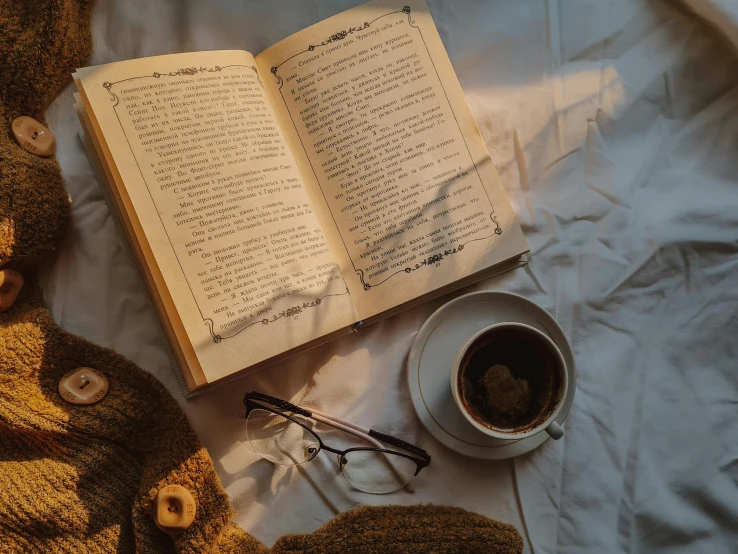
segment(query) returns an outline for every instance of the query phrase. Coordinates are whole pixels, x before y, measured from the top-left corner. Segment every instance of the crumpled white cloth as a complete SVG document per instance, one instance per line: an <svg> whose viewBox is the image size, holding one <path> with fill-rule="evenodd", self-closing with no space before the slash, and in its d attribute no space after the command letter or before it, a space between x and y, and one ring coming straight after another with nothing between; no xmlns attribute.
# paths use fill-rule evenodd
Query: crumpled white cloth
<svg viewBox="0 0 738 554"><path fill-rule="evenodd" d="M563 439L512 461L488 462L468 459L441 446L421 426L409 401L404 363L418 327L444 300L434 301L188 402L184 400L168 362L148 306L76 135L71 86L52 104L48 120L58 139L58 156L73 202L73 227L59 258L44 270L42 282L54 317L66 329L124 354L160 378L180 402L210 454L237 511L236 522L270 545L281 534L311 531L341 511L363 504L428 502L461 506L516 525L525 536L527 551L539 553L618 552L711 553L738 552L738 110L738 57L728 44L738 36L738 9L728 0L692 0L695 16L685 4L651 0L521 0L514 2L430 2L430 8L470 104L528 238L532 252L530 265L468 289L502 289L525 295L553 313L569 336L578 362L578 388ZM317 406L331 414L417 442L431 453L434 461L414 482L414 491L376 497L353 491L335 475L335 457L325 454L300 469L286 470L257 459L245 448L243 421L237 418L243 393L253 389ZM94 63L191 50L244 48L256 53L286 36L358 3L347 1L272 2L99 0L93 16Z"/></svg>

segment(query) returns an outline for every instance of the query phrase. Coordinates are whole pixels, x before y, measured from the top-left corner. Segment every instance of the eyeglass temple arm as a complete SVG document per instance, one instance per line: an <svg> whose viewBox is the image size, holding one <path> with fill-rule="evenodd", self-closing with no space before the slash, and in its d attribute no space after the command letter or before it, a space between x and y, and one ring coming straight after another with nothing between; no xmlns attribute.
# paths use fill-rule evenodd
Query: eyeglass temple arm
<svg viewBox="0 0 738 554"><path fill-rule="evenodd" d="M307 417L311 417L311 411L284 400L255 391L250 392L252 393L247 393L244 398L245 405L248 400L255 400L265 402L281 409L290 411L297 414Z"/></svg>
<svg viewBox="0 0 738 554"><path fill-rule="evenodd" d="M405 450L414 454L430 460L430 456L422 449L395 437L370 429L366 429L354 424L312 408L310 408L314 418L326 424L345 431L365 439L379 448L386 448L377 439L381 439L383 442Z"/></svg>
<svg viewBox="0 0 738 554"><path fill-rule="evenodd" d="M364 439L372 444L377 448L385 448L380 442L369 435L370 430L364 429L358 426L322 412L313 408L310 408L313 418L325 424Z"/></svg>
<svg viewBox="0 0 738 554"><path fill-rule="evenodd" d="M358 426L310 407L304 407L258 392L254 391L247 394L245 400L249 399L265 401L278 407L307 417L311 417L325 424L349 433L364 439L371 443L377 448L384 448L381 443L368 434L372 431Z"/></svg>

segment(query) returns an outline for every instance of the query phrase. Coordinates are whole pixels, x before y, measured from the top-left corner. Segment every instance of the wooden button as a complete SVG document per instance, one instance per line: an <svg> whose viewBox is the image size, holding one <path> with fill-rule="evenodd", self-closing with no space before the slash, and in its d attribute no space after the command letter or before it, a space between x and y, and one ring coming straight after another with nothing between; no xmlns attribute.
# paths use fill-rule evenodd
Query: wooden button
<svg viewBox="0 0 738 554"><path fill-rule="evenodd" d="M0 271L0 312L3 312L9 309L13 305L17 298L24 283L24 280L22 276L18 271L10 269L5 269Z"/></svg>
<svg viewBox="0 0 738 554"><path fill-rule="evenodd" d="M161 530L169 534L179 534L184 532L193 523L196 512L196 505L192 495L188 490L181 486L177 485L167 485L158 491L155 501L154 517L155 523Z"/></svg>
<svg viewBox="0 0 738 554"><path fill-rule="evenodd" d="M59 392L63 399L71 404L82 405L87 405L96 403L105 397L109 389L109 384L107 379L103 374L96 370L88 367L80 367L65 374L61 379L59 383Z"/></svg>
<svg viewBox="0 0 738 554"><path fill-rule="evenodd" d="M22 116L15 119L12 123L11 128L17 142L30 153L43 157L49 157L53 155L55 151L56 144L54 135L49 129L33 118L26 116Z"/></svg>

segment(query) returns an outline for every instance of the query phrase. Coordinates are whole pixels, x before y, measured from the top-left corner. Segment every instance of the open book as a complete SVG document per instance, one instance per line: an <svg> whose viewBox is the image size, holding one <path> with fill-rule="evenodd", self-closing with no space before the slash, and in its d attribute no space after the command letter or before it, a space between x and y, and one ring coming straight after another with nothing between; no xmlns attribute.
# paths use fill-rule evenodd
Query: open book
<svg viewBox="0 0 738 554"><path fill-rule="evenodd" d="M244 51L209 51L159 56L79 69L74 75L78 90L76 110L108 191L140 266L190 391L246 369L262 367L437 295L443 294L523 262L528 248L423 0L377 0L323 21L285 39L257 56Z"/></svg>

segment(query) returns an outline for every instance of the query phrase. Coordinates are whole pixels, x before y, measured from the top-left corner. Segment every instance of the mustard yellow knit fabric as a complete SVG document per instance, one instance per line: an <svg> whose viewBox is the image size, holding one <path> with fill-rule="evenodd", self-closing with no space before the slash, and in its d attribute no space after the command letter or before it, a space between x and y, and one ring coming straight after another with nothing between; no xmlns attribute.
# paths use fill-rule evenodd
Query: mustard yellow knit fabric
<svg viewBox="0 0 738 554"><path fill-rule="evenodd" d="M56 158L42 158L28 153L12 139L9 123L23 114L44 122L44 111L75 68L84 65L90 53L89 10L86 0L0 0L0 189L0 269L11 268L21 271L27 282L13 307L0 315L0 554L173 553L212 554L370 552L483 552L509 554L522 552L522 542L515 528L460 509L430 506L365 508L347 512L311 534L284 536L270 549L232 523L232 511L211 462L175 401L154 377L116 353L68 333L54 323L34 279L34 268L40 260L50 256L63 238L69 221L69 204ZM183 534L171 537L156 528L152 516L153 499L161 486L179 484L190 490L198 506L195 521ZM93 367L105 375L111 384L106 398L95 404L82 406L66 403L58 393L58 382L66 372L81 366Z"/></svg>

